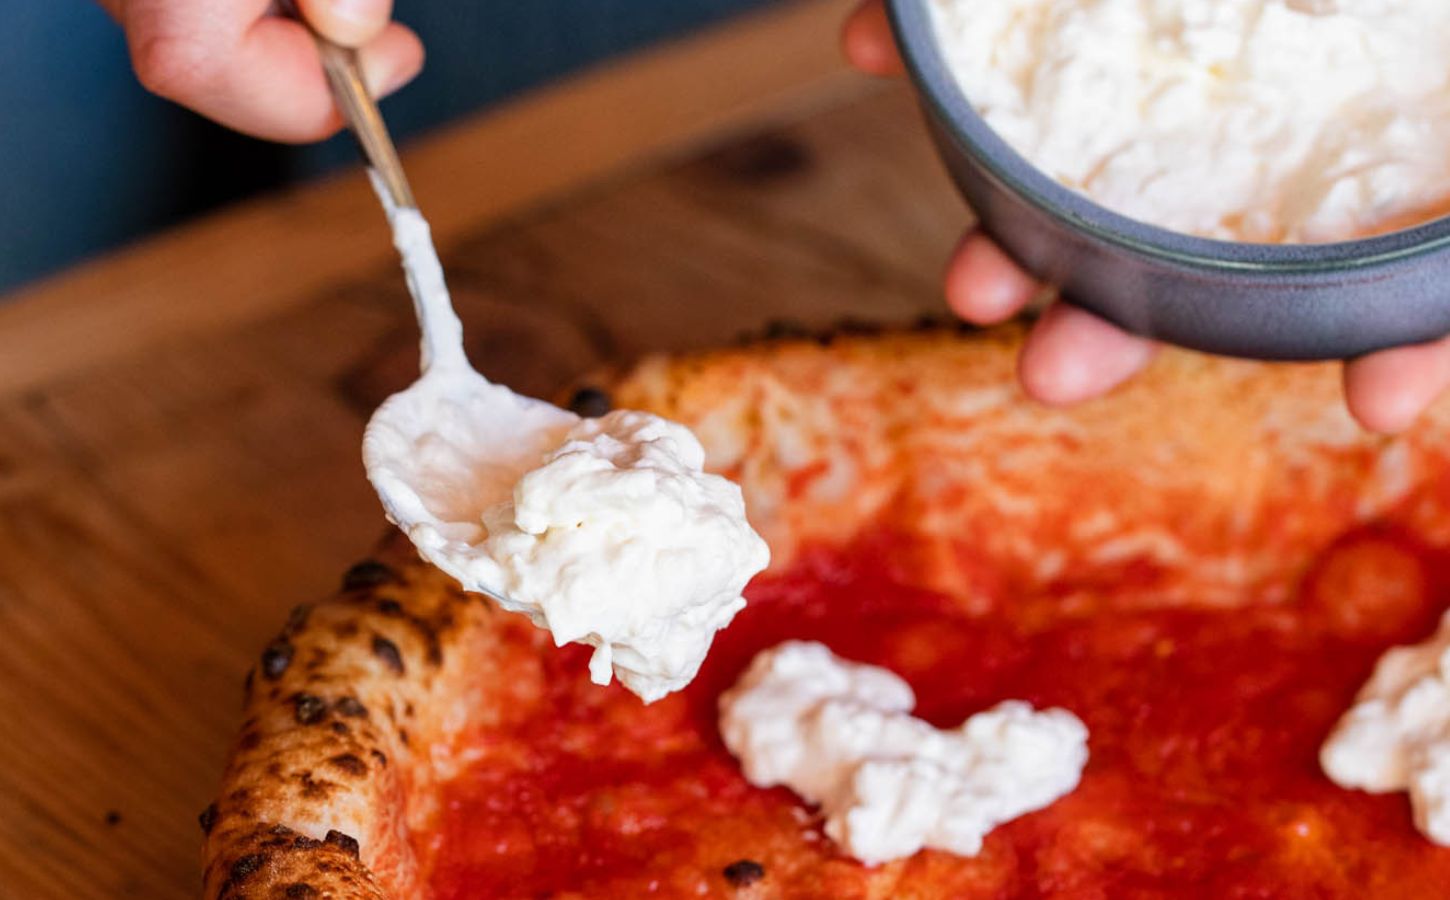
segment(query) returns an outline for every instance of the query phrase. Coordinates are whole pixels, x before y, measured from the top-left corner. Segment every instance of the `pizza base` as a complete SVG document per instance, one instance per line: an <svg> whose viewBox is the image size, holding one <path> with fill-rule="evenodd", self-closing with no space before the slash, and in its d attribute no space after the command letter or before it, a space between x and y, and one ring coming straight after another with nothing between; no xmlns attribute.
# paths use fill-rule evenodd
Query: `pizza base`
<svg viewBox="0 0 1450 900"><path fill-rule="evenodd" d="M685 423L701 437L712 468L741 483L754 524L772 545L777 575L810 554L848 546L868 534L891 536L893 580L950 598L960 612L984 615L1045 590L1073 614L1091 618L1109 595L1114 611L1184 609L1208 612L1288 602L1311 562L1342 534L1366 522L1385 520L1427 546L1450 547L1450 490L1440 483L1450 449L1447 407L1439 404L1407 435L1388 440L1361 433L1343 412L1337 370L1329 365L1262 365L1165 350L1143 375L1111 396L1068 410L1047 410L1023 398L1013 380L1021 327L971 333L944 330L780 340L695 356L650 359L601 383L617 407L644 409ZM548 702L539 675L559 652L522 618L499 611L417 560L403 538L394 537L348 575L337 597L297 610L248 675L243 723L215 802L203 814L206 897L424 898L430 896L424 839L440 820L440 786L480 766L479 730L507 729ZM843 859L838 875L863 897L890 888L891 867L871 871ZM782 896L770 881L744 879L734 896Z"/></svg>

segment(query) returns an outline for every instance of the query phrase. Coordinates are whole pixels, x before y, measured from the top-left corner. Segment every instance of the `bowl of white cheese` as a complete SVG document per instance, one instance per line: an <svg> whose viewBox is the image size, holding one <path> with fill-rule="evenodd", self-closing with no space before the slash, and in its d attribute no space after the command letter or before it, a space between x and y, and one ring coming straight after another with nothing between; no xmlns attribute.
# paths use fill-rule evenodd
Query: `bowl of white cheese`
<svg viewBox="0 0 1450 900"><path fill-rule="evenodd" d="M1429 0L888 0L892 25L942 159L985 230L1028 271L1060 289L1064 297L1135 333L1210 352L1265 359L1336 359L1450 334L1450 182L1450 4Z"/></svg>

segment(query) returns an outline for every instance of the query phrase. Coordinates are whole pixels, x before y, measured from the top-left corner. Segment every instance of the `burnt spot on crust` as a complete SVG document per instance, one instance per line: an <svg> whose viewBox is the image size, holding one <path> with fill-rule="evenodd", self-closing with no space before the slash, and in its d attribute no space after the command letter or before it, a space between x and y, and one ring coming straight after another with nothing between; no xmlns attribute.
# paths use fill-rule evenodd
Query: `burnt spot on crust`
<svg viewBox="0 0 1450 900"><path fill-rule="evenodd" d="M326 703L320 698L311 694L299 693L294 695L292 699L294 706L296 721L302 725L311 725L317 723L325 716L327 709Z"/></svg>
<svg viewBox="0 0 1450 900"><path fill-rule="evenodd" d="M338 787L338 783L322 779L314 778L312 771L303 771L298 775L303 797L310 799L325 799Z"/></svg>
<svg viewBox="0 0 1450 900"><path fill-rule="evenodd" d="M250 668L244 677L243 688L243 695L244 703L249 702L251 698L253 689L255 670Z"/></svg>
<svg viewBox="0 0 1450 900"><path fill-rule="evenodd" d="M374 635L372 642L372 652L398 676L402 676L406 673L403 659L397 645L390 640L380 635Z"/></svg>
<svg viewBox="0 0 1450 900"><path fill-rule="evenodd" d="M320 646L314 646L309 649L304 667L306 673L311 674L316 672L331 660L331 656L327 648ZM354 626L353 633L357 630Z"/></svg>
<svg viewBox="0 0 1450 900"><path fill-rule="evenodd" d="M730 884L736 887L743 887L751 885L759 881L765 877L765 870L763 865L755 860L747 859L740 859L724 867L723 875Z"/></svg>
<svg viewBox="0 0 1450 900"><path fill-rule="evenodd" d="M737 344L745 346L763 342L790 341L812 341L823 347L830 347L838 338L875 336L887 331L889 326L879 322L850 318L844 318L826 328L812 328L797 320L785 319L769 320L760 332L748 331L738 337ZM942 326L943 321L925 315L912 325L917 330L931 330Z"/></svg>
<svg viewBox="0 0 1450 900"><path fill-rule="evenodd" d="M568 409L583 418L599 418L612 410L612 399L608 393L600 388L592 386L584 386L576 390L568 404Z"/></svg>
<svg viewBox="0 0 1450 900"><path fill-rule="evenodd" d="M377 609L379 613L390 618L403 616L403 607L397 600L389 598L384 598L377 601Z"/></svg>
<svg viewBox="0 0 1450 900"><path fill-rule="evenodd" d="M295 832L288 827L279 823L273 825L265 834L270 835L259 842L261 847L270 849L289 846L294 844Z"/></svg>
<svg viewBox="0 0 1450 900"><path fill-rule="evenodd" d="M345 640L357 635L360 629L356 622L349 620L334 625L333 629L333 633L338 637ZM324 662L326 657L324 652L320 657Z"/></svg>
<svg viewBox="0 0 1450 900"><path fill-rule="evenodd" d="M441 666L443 662L443 655L441 643L436 631L430 627L425 633L426 645L426 657L429 663L435 667Z"/></svg>
<svg viewBox="0 0 1450 900"><path fill-rule="evenodd" d="M364 776L368 771L368 766L360 757L351 753L344 753L331 757L328 761L332 766L349 775L356 777Z"/></svg>
<svg viewBox="0 0 1450 900"><path fill-rule="evenodd" d="M104 817L104 821L107 826L113 827L120 824L122 820L122 814L118 811L113 809L105 812Z"/></svg>
<svg viewBox="0 0 1450 900"><path fill-rule="evenodd" d="M833 329L837 334L845 336L874 336L882 334L887 328L882 323L851 318L844 318L837 323Z"/></svg>
<svg viewBox="0 0 1450 900"><path fill-rule="evenodd" d="M767 322L762 333L763 339L768 341L802 339L809 338L811 331L805 324L797 320L789 319L774 319Z"/></svg>
<svg viewBox="0 0 1450 900"><path fill-rule="evenodd" d="M337 830L329 830L324 838L324 842L340 849L355 859L360 857L360 849L358 841L353 837Z"/></svg>
<svg viewBox="0 0 1450 900"><path fill-rule="evenodd" d="M291 664L294 654L294 645L285 638L279 638L267 647L261 655L260 666L263 676L270 681L275 681L283 675Z"/></svg>
<svg viewBox="0 0 1450 900"><path fill-rule="evenodd" d="M314 900L321 897L320 893L316 888L306 883L300 882L296 882L285 886L283 893L284 897L290 900Z"/></svg>
<svg viewBox="0 0 1450 900"><path fill-rule="evenodd" d="M370 752L372 756L379 766L385 768L388 764L388 758L385 753L378 749L374 748Z"/></svg>
<svg viewBox="0 0 1450 900"><path fill-rule="evenodd" d="M337 699L334 707L337 713L343 716L351 718L367 718L369 714L367 708L353 696L347 695Z"/></svg>
<svg viewBox="0 0 1450 900"><path fill-rule="evenodd" d="M312 606L308 604L300 604L290 611L288 620L284 626L281 636L288 637L296 634L305 626L312 611Z"/></svg>
<svg viewBox="0 0 1450 900"><path fill-rule="evenodd" d="M339 721L333 721L330 726L332 733L342 736L350 735L350 728L346 723Z"/></svg>
<svg viewBox="0 0 1450 900"><path fill-rule="evenodd" d="M223 894L247 879L261 867L264 861L262 854L247 854L237 859L232 865L222 889Z"/></svg>
<svg viewBox="0 0 1450 900"><path fill-rule="evenodd" d="M348 570L343 579L342 588L345 592L357 591L399 581L398 573L388 565L376 560L369 559L358 563Z"/></svg>
<svg viewBox="0 0 1450 900"><path fill-rule="evenodd" d="M398 731L398 736L401 743L405 746L410 746L410 737L407 729L399 728Z"/></svg>

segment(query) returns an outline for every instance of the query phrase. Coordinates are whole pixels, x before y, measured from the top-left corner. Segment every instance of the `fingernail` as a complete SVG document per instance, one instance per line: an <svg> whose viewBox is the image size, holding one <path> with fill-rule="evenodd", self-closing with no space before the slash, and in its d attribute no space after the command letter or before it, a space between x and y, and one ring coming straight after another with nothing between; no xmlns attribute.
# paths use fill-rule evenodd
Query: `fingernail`
<svg viewBox="0 0 1450 900"><path fill-rule="evenodd" d="M314 0L305 7L314 26L328 38L346 46L361 46L372 40L386 25L391 9L391 0Z"/></svg>
<svg viewBox="0 0 1450 900"><path fill-rule="evenodd" d="M377 26L386 20L390 6L389 0L326 0L333 15L356 23Z"/></svg>
<svg viewBox="0 0 1450 900"><path fill-rule="evenodd" d="M364 81L372 95L377 98L385 97L395 92L405 84L412 76L411 66L394 56L381 56L377 54L364 52L361 57L361 67Z"/></svg>

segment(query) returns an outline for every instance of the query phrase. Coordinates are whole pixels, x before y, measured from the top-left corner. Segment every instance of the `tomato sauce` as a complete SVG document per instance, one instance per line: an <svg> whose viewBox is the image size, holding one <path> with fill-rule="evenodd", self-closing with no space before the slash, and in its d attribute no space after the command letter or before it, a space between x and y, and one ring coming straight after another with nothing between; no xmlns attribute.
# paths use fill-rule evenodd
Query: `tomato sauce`
<svg viewBox="0 0 1450 900"><path fill-rule="evenodd" d="M1110 587L1088 616L1068 604L1052 612L1052 592L980 611L946 595L910 588L890 574L901 549L880 535L845 552L807 554L787 573L757 580L749 592L750 605L720 637L698 678L686 691L647 707L615 685L603 690L587 683L585 648L546 649L537 672L540 698L511 722L476 736L477 763L444 788L436 829L419 848L437 897L540 897L730 896L748 886L753 897L1441 897L1450 894L1450 850L1433 846L1415 831L1404 795L1371 796L1333 786L1317 767L1318 748L1386 647L1426 637L1450 599L1450 559L1390 530L1364 529L1340 539L1305 574L1292 602L1235 609L1114 609ZM784 789L760 790L747 784L717 735L715 703L757 651L794 638L820 640L844 657L888 667L909 681L919 696L916 714L944 727L1007 698L1070 709L1090 730L1090 759L1078 790L1049 807L995 829L975 859L928 851L896 863L869 869L835 851L810 807Z"/></svg>

